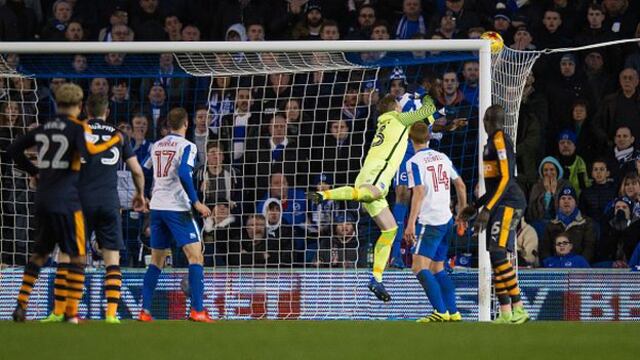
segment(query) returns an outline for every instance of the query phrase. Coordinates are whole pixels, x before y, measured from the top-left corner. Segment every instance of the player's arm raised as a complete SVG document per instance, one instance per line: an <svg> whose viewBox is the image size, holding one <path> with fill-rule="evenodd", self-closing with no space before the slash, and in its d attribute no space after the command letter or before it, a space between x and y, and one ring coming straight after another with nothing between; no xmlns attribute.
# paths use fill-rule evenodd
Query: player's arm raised
<svg viewBox="0 0 640 360"><path fill-rule="evenodd" d="M404 125L408 127L418 122L426 120L428 121L428 124L432 124L436 120L434 116L437 112L437 110L432 99L428 96L425 96L422 101L422 106L417 111L413 111L409 112L399 113L398 120Z"/></svg>
<svg viewBox="0 0 640 360"><path fill-rule="evenodd" d="M178 171L180 181L191 202L193 207L198 211L202 217L207 217L211 215L210 209L205 205L201 203L197 195L192 176L193 168L195 164L196 149L189 145L184 150Z"/></svg>

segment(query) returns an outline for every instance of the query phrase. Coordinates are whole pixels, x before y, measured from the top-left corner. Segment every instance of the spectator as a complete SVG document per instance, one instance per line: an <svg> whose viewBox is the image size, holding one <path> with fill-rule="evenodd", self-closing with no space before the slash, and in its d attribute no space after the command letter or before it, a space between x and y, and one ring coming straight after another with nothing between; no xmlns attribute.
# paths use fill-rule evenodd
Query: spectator
<svg viewBox="0 0 640 360"><path fill-rule="evenodd" d="M540 255L543 260L551 256L553 252L554 241L560 233L566 232L576 254L581 255L589 262L593 260L596 235L593 228L593 223L591 219L582 215L577 207L577 194L571 186L567 186L562 189L558 204L558 208L556 216L545 228L543 239L539 251Z"/></svg>
<svg viewBox="0 0 640 360"><path fill-rule="evenodd" d="M629 38L633 36L633 32L638 20L637 15L629 5L629 0L603 0L602 5L607 17L604 26L612 32L613 32L616 38L619 39Z"/></svg>
<svg viewBox="0 0 640 360"><path fill-rule="evenodd" d="M640 176L635 173L629 173L622 179L620 192L620 196L625 196L634 201L634 204L632 208L633 216L636 217L640 217Z"/></svg>
<svg viewBox="0 0 640 360"><path fill-rule="evenodd" d="M84 73L87 70L88 66L88 61L86 55L76 54L73 58L72 63L72 67L74 71L78 74Z"/></svg>
<svg viewBox="0 0 640 360"><path fill-rule="evenodd" d="M537 267L539 263L538 254L539 239L537 233L534 228L523 219L522 219L518 225L516 242L517 241L518 258L520 266Z"/></svg>
<svg viewBox="0 0 640 360"><path fill-rule="evenodd" d="M422 15L422 11L421 2L418 0L403 0L402 9L403 15L396 26L395 38L400 39L411 39L414 34L418 33L427 34L427 29L424 17Z"/></svg>
<svg viewBox="0 0 640 360"><path fill-rule="evenodd" d="M627 68L620 72L619 77L620 90L606 96L602 102L596 117L597 124L608 140L612 139L616 131L621 124L628 125L634 135L640 133L640 91L638 90L639 78L638 72L635 69Z"/></svg>
<svg viewBox="0 0 640 360"><path fill-rule="evenodd" d="M595 109L599 109L603 100L605 95L615 91L615 83L610 73L606 70L604 62L604 55L603 50L596 48L588 51L584 60L584 69L587 79L588 85L592 94L594 95L594 103Z"/></svg>
<svg viewBox="0 0 640 360"><path fill-rule="evenodd" d="M571 118L571 107L574 101L578 99L584 100L588 105L587 111L593 109L594 100L587 81L584 75L576 71L576 57L570 53L562 55L559 67L561 75L557 80L551 82L548 92L550 107L550 118L556 120L549 125L559 124L567 124ZM564 129L561 127L555 127L556 131Z"/></svg>
<svg viewBox="0 0 640 360"><path fill-rule="evenodd" d="M204 164L207 151L208 139L215 139L215 135L208 126L210 122L210 118L207 107L200 107L195 110L193 121L194 127L193 142L196 146L198 150L196 164L196 168Z"/></svg>
<svg viewBox="0 0 640 360"><path fill-rule="evenodd" d="M132 112L133 103L131 100L129 84L127 79L115 79L111 88L111 95L109 108L108 121L111 124L117 124L122 120L126 120Z"/></svg>
<svg viewBox="0 0 640 360"><path fill-rule="evenodd" d="M230 239L237 240L240 236L240 232L234 215L230 213L230 205L223 200L214 203L211 216L204 220L203 231L204 257L206 266L223 266L227 264L227 251Z"/></svg>
<svg viewBox="0 0 640 360"><path fill-rule="evenodd" d="M537 48L534 42L533 36L529 29L526 25L519 25L516 29L513 35L513 43L511 44L511 48L518 50L526 51L531 50L536 50Z"/></svg>
<svg viewBox="0 0 640 360"><path fill-rule="evenodd" d="M201 33L200 29L196 26L192 24L188 24L183 27L181 33L181 37L182 41L187 41L191 42L196 41L200 41L201 39Z"/></svg>
<svg viewBox="0 0 640 360"><path fill-rule="evenodd" d="M434 31L434 34L440 35L442 39L452 39L458 36L459 30L457 27L456 19L451 11L447 11L440 19L438 26ZM420 37L424 38L424 34L420 32L416 32L411 38Z"/></svg>
<svg viewBox="0 0 640 360"><path fill-rule="evenodd" d="M329 134L322 140L317 140L313 147L312 154L313 164L316 165L312 169L313 173L331 174L336 184L350 184L354 182L359 170L359 163L362 156L362 145L353 142L353 136L348 123L344 120L334 120L329 122Z"/></svg>
<svg viewBox="0 0 640 360"><path fill-rule="evenodd" d="M225 156L219 143L215 141L212 141L207 144L207 161L196 170L195 177L198 190L203 203L210 205L217 201L218 202L222 200L229 206L230 210L241 210L235 206L242 200L241 194L242 188L242 177L238 170L224 163Z"/></svg>
<svg viewBox="0 0 640 360"><path fill-rule="evenodd" d="M151 151L152 141L147 140L148 136L149 122L147 116L141 113L137 113L132 117L131 124L131 144L137 159L140 164L143 164L146 159L151 156ZM150 195L153 179L153 175L152 170L143 167L143 171L145 175L145 194Z"/></svg>
<svg viewBox="0 0 640 360"><path fill-rule="evenodd" d="M25 5L24 0L14 0L10 1L6 1L5 4L0 6L0 41L30 41L34 40L35 36L38 32L38 20L35 11L31 8Z"/></svg>
<svg viewBox="0 0 640 360"><path fill-rule="evenodd" d="M458 106L463 103L468 104L465 98L463 92L459 88L459 83L458 79L457 74L454 70L446 70L442 76L442 87L443 91L440 97L439 96L436 100L439 106Z"/></svg>
<svg viewBox="0 0 640 360"><path fill-rule="evenodd" d="M53 14L53 18L48 21L41 33L41 39L49 41L63 41L65 38L65 32L69 22L71 20L73 13L73 7L67 0L58 0L52 5Z"/></svg>
<svg viewBox="0 0 640 360"><path fill-rule="evenodd" d="M592 123L593 119L589 115L588 105L583 99L577 99L573 104L571 110L571 122L560 126L568 128L576 134L576 153L584 159L587 164L591 163L595 157L604 152L606 147L606 139L600 138L600 133L595 129L595 125Z"/></svg>
<svg viewBox="0 0 640 360"><path fill-rule="evenodd" d="M548 125L549 121L549 104L546 93L539 90L537 79L532 72L530 72L525 83L522 96L521 106L526 106L528 111L537 119L540 125L540 134L541 140L535 155L537 160L543 158L548 153L546 150L547 146L547 139L552 135Z"/></svg>
<svg viewBox="0 0 640 360"><path fill-rule="evenodd" d="M497 32L501 35L503 39L509 39L513 37L512 31L511 20L509 13L505 10L497 10L493 17L493 30Z"/></svg>
<svg viewBox="0 0 640 360"><path fill-rule="evenodd" d="M288 136L297 137L300 147L306 149L311 147L313 129L313 125L301 110L301 100L296 98L292 98L284 101L280 107L286 116L287 124L287 132Z"/></svg>
<svg viewBox="0 0 640 360"><path fill-rule="evenodd" d="M477 107L479 103L479 92L478 88L479 74L479 65L478 61L474 60L464 61L462 74L464 79L461 89L466 100L472 104L470 105Z"/></svg>
<svg viewBox="0 0 640 360"><path fill-rule="evenodd" d="M319 1L315 0L310 0L306 3L304 15L304 19L299 22L292 28L291 35L293 40L316 40L320 38L320 28L323 21L322 8Z"/></svg>
<svg viewBox="0 0 640 360"><path fill-rule="evenodd" d="M230 239L227 265L244 267L269 265L278 266L278 245L276 241L268 241L266 231L266 222L263 215L252 214L247 217L240 239Z"/></svg>
<svg viewBox="0 0 640 360"><path fill-rule="evenodd" d="M516 176L518 182L527 195L538 178L537 171L537 163L539 148L542 142L541 136L542 132L540 120L536 116L535 111L530 104L527 98L531 93L524 92L518 116L518 121L516 141L516 162L518 171ZM529 76L527 82L533 81L533 76Z"/></svg>
<svg viewBox="0 0 640 360"><path fill-rule="evenodd" d="M389 40L390 38L389 27L387 23L383 21L377 21L373 24L371 33L370 40ZM387 54L387 52L364 52L360 53L361 60L366 64L370 63L374 63L382 60Z"/></svg>
<svg viewBox="0 0 640 360"><path fill-rule="evenodd" d="M279 199L271 198L266 201L263 210L263 215L266 220L266 225L267 237L272 244L278 243L278 254L279 260L277 264L286 266L292 264L293 256L293 243L294 239L293 234L293 226L282 222L282 204Z"/></svg>
<svg viewBox="0 0 640 360"><path fill-rule="evenodd" d="M256 205L256 210L260 213L264 213L265 209L265 204L268 199L274 198L280 201L282 205L282 221L287 224L294 226L296 233L300 231L303 233L307 226L307 204L304 192L289 186L289 181L283 173L276 170L271 174L267 192Z"/></svg>
<svg viewBox="0 0 640 360"><path fill-rule="evenodd" d="M340 40L340 34L339 30L338 23L332 20L324 20L324 21L320 28L320 40Z"/></svg>
<svg viewBox="0 0 640 360"><path fill-rule="evenodd" d="M241 23L235 23L237 24L232 24L226 31L225 37L225 41L247 41L247 37L246 30L243 24Z"/></svg>
<svg viewBox="0 0 640 360"><path fill-rule="evenodd" d="M606 16L603 8L601 4L591 3L588 7L586 15L587 19L587 26L576 35L576 45L581 46L610 41L614 40L614 35L611 30L603 26Z"/></svg>
<svg viewBox="0 0 640 360"><path fill-rule="evenodd" d="M219 131L222 119L225 115L232 114L234 109L234 102L233 97L236 90L234 89L235 85L232 82L232 78L225 76L215 76L213 79L211 88L207 87L205 95L208 96L200 101L199 96L196 96L196 102L206 102L209 107L209 112L211 115L211 122L210 126L216 135Z"/></svg>
<svg viewBox="0 0 640 360"><path fill-rule="evenodd" d="M98 36L98 41L113 41L113 34L114 28L118 25L128 25L128 12L122 6L116 5L109 18L109 25L101 29ZM121 34L120 37L125 37L129 36L129 34ZM129 29L127 26L127 32Z"/></svg>
<svg viewBox="0 0 640 360"><path fill-rule="evenodd" d="M355 221L351 215L347 213L340 213L336 215L333 236L325 238L322 240L318 254L318 261L320 265L336 268L356 268L361 251L359 249L359 243L356 231Z"/></svg>
<svg viewBox="0 0 640 360"><path fill-rule="evenodd" d="M70 21L64 33L65 40L72 42L81 41L85 40L85 35L83 27L81 23L76 21Z"/></svg>
<svg viewBox="0 0 640 360"><path fill-rule="evenodd" d="M370 4L366 4L361 6L358 10L358 14L356 23L350 28L347 36L347 40L366 40L370 39L372 26L376 21L376 12L374 7Z"/></svg>
<svg viewBox="0 0 640 360"><path fill-rule="evenodd" d="M465 6L465 0L446 0L444 3L444 7L440 9L438 13L440 15L444 14L448 11L452 11L452 17L455 18L456 25L461 33L467 33L469 29L480 26L480 18L474 7L469 6ZM438 17L437 15L432 18L432 21ZM473 4L473 1L469 2Z"/></svg>
<svg viewBox="0 0 640 360"><path fill-rule="evenodd" d="M110 40L106 40L104 41L121 42L130 41L134 41L135 35L132 29L128 26L124 24L117 24L112 27Z"/></svg>
<svg viewBox="0 0 640 360"><path fill-rule="evenodd" d="M640 149L635 148L635 137L630 128L624 124L618 127L615 133L614 144L613 149L609 151L609 167L611 170L612 176L615 180L619 180L627 174L636 170L636 161L640 156Z"/></svg>
<svg viewBox="0 0 640 360"><path fill-rule="evenodd" d="M164 20L165 18L159 9L159 0L139 0L137 8L135 8L131 20L131 26L135 32L138 41L160 41L165 40Z"/></svg>
<svg viewBox="0 0 640 360"><path fill-rule="evenodd" d="M171 15L166 16L164 20L164 30L166 34L166 38L170 41L182 41L181 33L183 25L178 16L174 14L169 14Z"/></svg>
<svg viewBox="0 0 640 360"><path fill-rule="evenodd" d="M218 130L220 142L225 153L229 157L229 162L235 165L244 164L244 160L246 153L250 141L257 139L259 135L259 128L260 120L257 115L251 111L252 103L252 94L250 89L246 88L238 88L235 97L235 108L233 112L222 117L222 120L219 129L213 129L214 134L216 130Z"/></svg>
<svg viewBox="0 0 640 360"><path fill-rule="evenodd" d="M631 269L631 271L640 271L640 245L639 243L636 247L628 264Z"/></svg>
<svg viewBox="0 0 640 360"><path fill-rule="evenodd" d="M247 40L250 41L264 41L265 39L265 31L264 26L262 23L258 22L248 22L246 23L247 35Z"/></svg>
<svg viewBox="0 0 640 360"><path fill-rule="evenodd" d="M263 113L263 122L268 122L271 120L271 116L278 110L278 100L287 99L293 95L292 74L286 73L277 73L275 74L269 74L267 78L267 86L262 90L262 94L258 95L259 91L254 94L256 99L261 98L261 109Z"/></svg>
<svg viewBox="0 0 640 360"><path fill-rule="evenodd" d="M148 93L150 89L155 83L159 83L165 91L168 101L172 104L178 104L190 99L190 87L191 89L190 79L179 74L178 70L174 64L174 56L170 53L163 53L158 56L157 75L153 78L146 78L141 82L140 93L144 94Z"/></svg>
<svg viewBox="0 0 640 360"><path fill-rule="evenodd" d="M575 190L578 195L579 195L581 191L590 185L590 181L587 174L587 169L585 161L580 156L576 154L576 136L574 132L570 130L563 130L558 137L558 145L559 161L564 169L564 177Z"/></svg>
<svg viewBox="0 0 640 360"><path fill-rule="evenodd" d="M536 45L538 49L553 48L562 48L571 46L571 41L564 34L562 26L563 22L561 14L557 10L549 9L544 12L542 23L543 26L539 33L534 36L536 40Z"/></svg>
<svg viewBox="0 0 640 360"><path fill-rule="evenodd" d="M631 68L635 69L637 73L640 73L640 41L636 41L635 46L630 46L630 50L626 56L624 68ZM635 38L640 40L640 21L636 27L635 34Z"/></svg>
<svg viewBox="0 0 640 360"><path fill-rule="evenodd" d="M104 60L107 68L112 67L119 67L123 65L125 60L126 54L124 53L108 53L104 56ZM118 69L109 69L113 71L118 71Z"/></svg>
<svg viewBox="0 0 640 360"><path fill-rule="evenodd" d="M101 95L108 97L110 92L110 87L109 83L106 78L103 78L99 77L97 78L93 78L90 83L90 87L89 90L90 94Z"/></svg>
<svg viewBox="0 0 640 360"><path fill-rule="evenodd" d="M580 197L579 206L581 213L593 219L594 225L598 225L597 232L599 233L602 225L606 222L606 210L608 205L617 194L617 188L613 181L609 178L610 174L606 160L598 157L592 164L591 176L593 180L592 186L584 189Z"/></svg>
<svg viewBox="0 0 640 360"><path fill-rule="evenodd" d="M615 199L613 213L609 219L605 222L601 239L596 243L596 254L595 261L600 262L602 267L627 267L625 266L619 266L631 259L633 252L640 240L640 219L633 216L632 210L635 201L625 196Z"/></svg>
<svg viewBox="0 0 640 360"><path fill-rule="evenodd" d="M543 159L538 168L539 179L532 187L529 198L527 220L537 229L539 236L548 222L556 217L556 208L560 195L560 191L568 185L568 182L563 178L564 172L563 168L556 158L550 156Z"/></svg>
<svg viewBox="0 0 640 360"><path fill-rule="evenodd" d="M150 130L147 136L149 140L159 139L161 134L161 123L168 113L169 109L169 105L167 101L166 91L160 82L156 81L149 89L147 94L148 104L145 105L143 111L148 119L150 120Z"/></svg>
<svg viewBox="0 0 640 360"><path fill-rule="evenodd" d="M583 256L573 253L573 245L569 238L569 234L565 233L560 233L555 238L555 256L548 257L544 259L543 264L544 268L590 268L589 264Z"/></svg>
<svg viewBox="0 0 640 360"><path fill-rule="evenodd" d="M331 226L335 211L338 207L338 204L332 200L328 200L319 204L311 203L310 208L311 221L317 230L319 236L331 236ZM320 191L329 190L331 185L333 185L333 178L330 174L321 173L313 178L310 184L314 184L316 191Z"/></svg>

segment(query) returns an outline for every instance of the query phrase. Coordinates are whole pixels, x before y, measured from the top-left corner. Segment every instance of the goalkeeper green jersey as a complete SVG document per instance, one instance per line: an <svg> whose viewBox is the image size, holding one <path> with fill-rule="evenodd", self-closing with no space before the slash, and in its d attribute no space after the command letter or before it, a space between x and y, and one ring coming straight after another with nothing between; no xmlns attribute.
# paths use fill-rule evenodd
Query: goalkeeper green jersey
<svg viewBox="0 0 640 360"><path fill-rule="evenodd" d="M410 126L417 122L427 119L431 125L434 121L433 115L436 111L435 107L432 102L425 104L417 111L401 113L394 111L388 112L383 114L378 117L377 126L377 130L368 153L365 159L365 163L384 161L388 170L397 171L403 158L408 145L408 135Z"/></svg>

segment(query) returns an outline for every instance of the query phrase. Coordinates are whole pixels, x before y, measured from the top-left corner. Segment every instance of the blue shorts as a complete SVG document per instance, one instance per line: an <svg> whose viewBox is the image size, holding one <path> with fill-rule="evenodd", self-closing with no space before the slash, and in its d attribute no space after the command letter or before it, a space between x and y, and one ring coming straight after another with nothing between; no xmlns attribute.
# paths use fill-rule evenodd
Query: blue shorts
<svg viewBox="0 0 640 360"><path fill-rule="evenodd" d="M191 212L187 211L181 212L177 211L151 210L150 219L150 225L151 235L150 244L152 249L166 249L171 248L173 244L172 239L175 239L175 243L179 248L189 244L201 241L201 234L196 222Z"/></svg>
<svg viewBox="0 0 640 360"><path fill-rule="evenodd" d="M416 228L417 238L417 242L414 253L428 258L434 261L445 261L447 258L449 240L453 235L453 218L448 223L436 226L417 224Z"/></svg>

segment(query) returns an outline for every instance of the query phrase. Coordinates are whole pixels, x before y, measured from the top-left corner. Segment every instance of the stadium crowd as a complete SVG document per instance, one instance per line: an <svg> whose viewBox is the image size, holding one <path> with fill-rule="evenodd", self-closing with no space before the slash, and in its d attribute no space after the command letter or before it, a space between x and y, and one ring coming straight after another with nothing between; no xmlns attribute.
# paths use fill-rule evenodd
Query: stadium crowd
<svg viewBox="0 0 640 360"><path fill-rule="evenodd" d="M0 159L2 175L2 261L9 264L24 262L11 254L28 252L29 207L33 194L25 177L16 175L3 151L19 133L55 114L54 90L67 81L79 83L90 94L105 94L111 99L108 121L129 136L140 163L148 156L151 144L168 132L164 120L169 110L178 106L186 108L192 117L188 137L198 146L198 170L194 178L203 201L212 208L212 217L203 220L206 266L278 267L319 265L341 267L366 266L368 246L357 226L365 222L354 204L328 203L316 208L305 200L304 190L353 182L375 126L377 100L388 92L398 96L410 91L428 92L440 106L469 119L468 127L435 137L433 145L450 155L471 190L475 185L478 114L478 62L471 56L457 67L423 69L418 65L408 65L381 72L378 81L365 71L336 71L240 77L191 78L180 72L172 54L161 54L153 61L154 77L90 76L92 69L127 69L141 60L133 54L112 54L98 57L78 54L65 60L69 76L38 79L37 105L32 78L3 78L0 87ZM422 0L224 0L218 1L196 0L5 0L0 7L0 41L182 41L357 40L478 38L486 29L500 33L509 47L520 50L571 47L640 36L640 2L624 0ZM518 228L520 265L535 267L629 267L640 266L640 42L541 57L528 77L521 103L517 133L518 181L529 198L526 220ZM123 261L128 266L143 266L144 242L149 233L146 215L131 211L132 178L123 167L119 184L127 244ZM373 65L398 58L418 60L444 54L367 52L355 55L354 61ZM8 66L24 71L28 59L14 54L2 54ZM472 249L453 246L459 264ZM186 263L176 254L174 267Z"/></svg>

